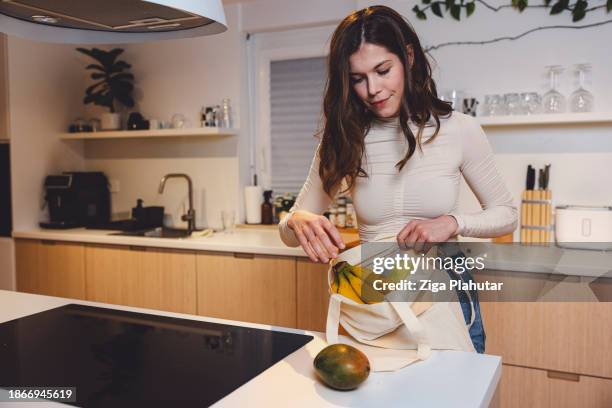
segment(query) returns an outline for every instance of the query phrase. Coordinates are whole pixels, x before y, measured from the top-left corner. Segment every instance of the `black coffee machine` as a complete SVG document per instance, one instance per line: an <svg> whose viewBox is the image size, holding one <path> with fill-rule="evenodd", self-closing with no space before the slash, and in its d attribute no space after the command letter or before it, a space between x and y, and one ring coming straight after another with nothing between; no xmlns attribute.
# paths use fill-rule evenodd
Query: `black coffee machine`
<svg viewBox="0 0 612 408"><path fill-rule="evenodd" d="M40 222L41 228L64 229L109 223L111 211L110 191L107 177L102 172L66 172L59 175L50 175L46 177L44 186L46 192L45 199L49 214L49 222Z"/></svg>

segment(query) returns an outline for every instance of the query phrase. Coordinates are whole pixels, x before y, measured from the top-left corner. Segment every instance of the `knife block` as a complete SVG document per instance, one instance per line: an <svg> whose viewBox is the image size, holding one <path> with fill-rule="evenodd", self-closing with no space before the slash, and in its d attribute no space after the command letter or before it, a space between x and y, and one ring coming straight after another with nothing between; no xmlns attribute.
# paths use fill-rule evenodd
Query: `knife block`
<svg viewBox="0 0 612 408"><path fill-rule="evenodd" d="M526 190L522 193L521 208L521 231L520 236L522 244L531 245L546 245L551 241L552 235L552 192L549 190Z"/></svg>

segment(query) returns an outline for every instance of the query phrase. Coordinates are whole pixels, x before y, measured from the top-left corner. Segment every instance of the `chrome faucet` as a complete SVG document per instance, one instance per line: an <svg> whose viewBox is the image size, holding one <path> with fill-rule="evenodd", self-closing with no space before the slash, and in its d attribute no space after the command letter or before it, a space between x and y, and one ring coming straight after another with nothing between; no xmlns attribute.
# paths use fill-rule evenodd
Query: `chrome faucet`
<svg viewBox="0 0 612 408"><path fill-rule="evenodd" d="M195 211L193 207L193 186L191 178L187 174L179 173L173 173L165 175L161 178L158 191L159 191L159 195L163 193L166 181L171 178L185 178L188 184L189 206L187 214L182 215L181 220L188 222L188 232L190 233L196 230L196 220Z"/></svg>

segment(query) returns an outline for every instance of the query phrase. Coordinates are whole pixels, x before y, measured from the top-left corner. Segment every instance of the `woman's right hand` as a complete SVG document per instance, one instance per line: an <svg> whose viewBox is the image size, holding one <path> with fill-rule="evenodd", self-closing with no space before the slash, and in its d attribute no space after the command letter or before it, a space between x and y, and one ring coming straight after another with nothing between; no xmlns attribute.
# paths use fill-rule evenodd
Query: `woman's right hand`
<svg viewBox="0 0 612 408"><path fill-rule="evenodd" d="M290 215L287 224L294 232L301 246L313 262L317 262L328 263L330 259L336 258L340 250L346 247L337 229L326 217L302 210L297 210Z"/></svg>

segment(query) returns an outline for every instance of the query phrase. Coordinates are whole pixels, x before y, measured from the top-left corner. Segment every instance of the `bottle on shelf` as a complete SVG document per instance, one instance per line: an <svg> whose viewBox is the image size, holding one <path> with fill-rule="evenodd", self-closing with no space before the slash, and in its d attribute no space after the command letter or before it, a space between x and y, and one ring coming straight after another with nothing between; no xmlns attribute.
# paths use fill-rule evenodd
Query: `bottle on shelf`
<svg viewBox="0 0 612 408"><path fill-rule="evenodd" d="M222 105L221 120L220 126L224 128L231 128L232 126L231 114L230 99L225 97L222 101Z"/></svg>
<svg viewBox="0 0 612 408"><path fill-rule="evenodd" d="M274 223L273 214L273 207L270 201L272 197L272 190L267 190L263 192L264 197L264 201L261 206L261 214L262 224L270 225Z"/></svg>

